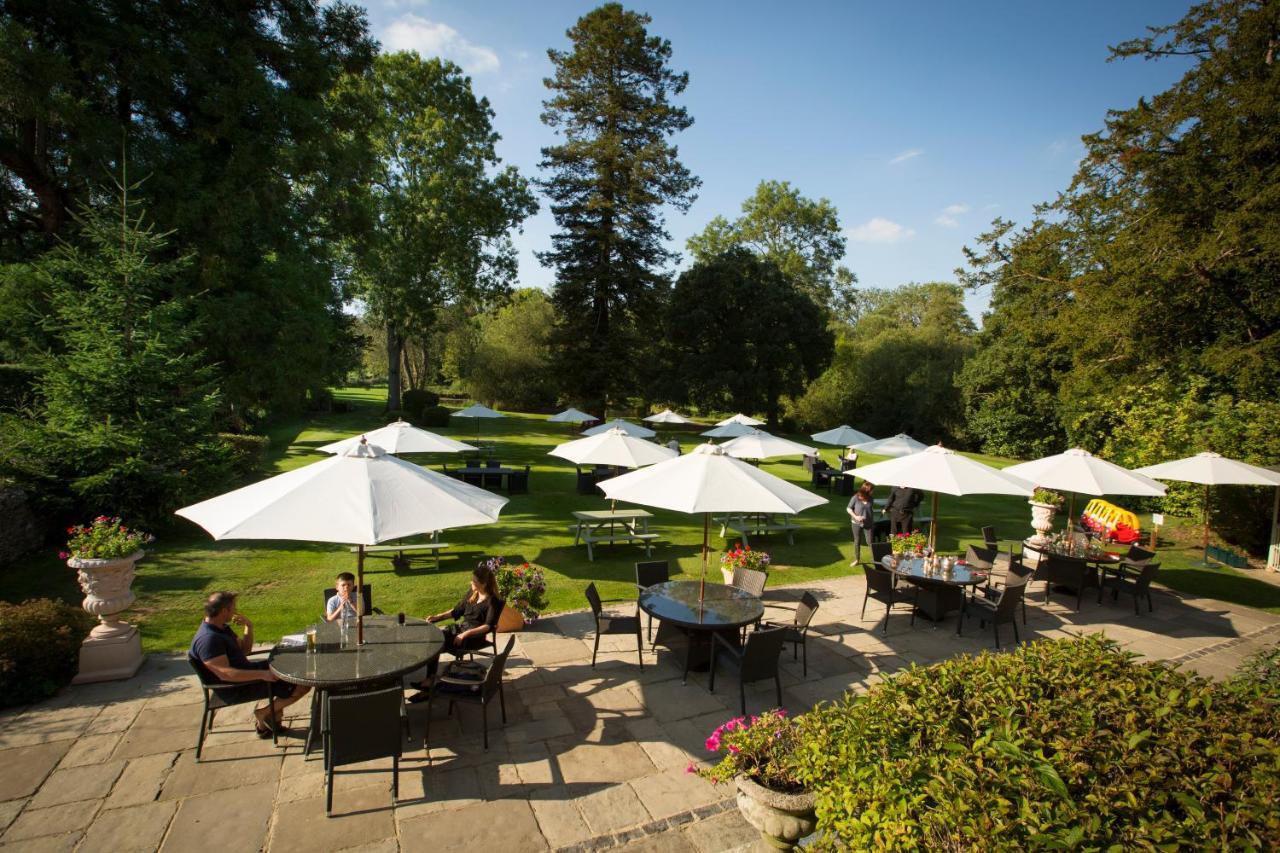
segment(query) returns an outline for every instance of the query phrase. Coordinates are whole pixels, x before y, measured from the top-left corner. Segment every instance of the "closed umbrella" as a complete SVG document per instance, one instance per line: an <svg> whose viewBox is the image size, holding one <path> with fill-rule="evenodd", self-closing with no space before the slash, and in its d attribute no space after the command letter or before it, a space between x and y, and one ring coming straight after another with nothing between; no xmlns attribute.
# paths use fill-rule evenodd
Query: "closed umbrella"
<svg viewBox="0 0 1280 853"><path fill-rule="evenodd" d="M808 508L826 503L826 499L730 456L721 447L708 443L696 448L688 454L601 482L599 486L609 499L689 513L704 513L704 533L702 551L702 587L704 591L708 545L709 517L714 512L753 512L794 514Z"/></svg>
<svg viewBox="0 0 1280 853"><path fill-rule="evenodd" d="M843 473L879 484L913 488L932 493L932 523L930 527L929 544L932 548L936 543L938 496L939 492L957 496L973 494L1002 494L1028 496L1032 493L1032 483L961 455L950 449L938 445L926 448L921 452L856 468Z"/></svg>
<svg viewBox="0 0 1280 853"><path fill-rule="evenodd" d="M1068 526L1073 525L1075 495L1079 493L1096 496L1111 495L1163 496L1168 488L1150 477L1099 458L1080 448L1072 448L1062 453L1004 468L1004 472L1046 488L1071 493L1071 503L1068 515Z"/></svg>
<svg viewBox="0 0 1280 853"><path fill-rule="evenodd" d="M855 450L875 455L898 457L905 456L923 451L928 446L904 433L900 433L885 439L874 440L853 445Z"/></svg>
<svg viewBox="0 0 1280 853"><path fill-rule="evenodd" d="M265 539L357 544L358 591L363 585L364 546L416 534L495 522L507 499L400 459L374 445L363 443L337 455L181 509L175 513L196 523L217 539ZM358 642L362 642L362 608L358 615Z"/></svg>
<svg viewBox="0 0 1280 853"><path fill-rule="evenodd" d="M636 468L665 461L677 457L676 452L647 440L631 437L622 429L614 428L601 433L561 444L555 447L549 454L579 464L593 464Z"/></svg>
<svg viewBox="0 0 1280 853"><path fill-rule="evenodd" d="M728 424L739 424L751 427L763 425L765 422L741 413L738 413L731 417L717 423L717 426L724 426Z"/></svg>
<svg viewBox="0 0 1280 853"><path fill-rule="evenodd" d="M656 424L668 424L683 425L693 423L690 420L669 409L666 409L661 412L642 418L646 422Z"/></svg>
<svg viewBox="0 0 1280 853"><path fill-rule="evenodd" d="M1209 538L1209 487L1215 485L1261 485L1280 486L1280 474L1265 468L1225 457L1213 452L1203 452L1194 456L1136 469L1138 473L1154 478L1204 484L1204 526L1203 543L1207 554Z"/></svg>
<svg viewBox="0 0 1280 853"><path fill-rule="evenodd" d="M765 459L784 456L804 456L812 453L811 447L773 435L757 429L746 435L735 438L720 445L725 453L736 458L745 459Z"/></svg>
<svg viewBox="0 0 1280 853"><path fill-rule="evenodd" d="M875 441L872 437L847 425L841 425L833 429L811 435L811 440L830 445L847 447Z"/></svg>
<svg viewBox="0 0 1280 853"><path fill-rule="evenodd" d="M400 420L382 428L325 445L318 448L322 453L339 454L358 446L366 440L369 444L382 448L390 454L409 453L451 453L477 450L472 446L422 429Z"/></svg>
<svg viewBox="0 0 1280 853"><path fill-rule="evenodd" d="M476 423L477 435L477 442L479 442L480 436L480 422L484 419L491 419L502 418L505 416L490 408L478 403L476 403L464 409L451 413L451 416L456 417L474 419Z"/></svg>
<svg viewBox="0 0 1280 853"><path fill-rule="evenodd" d="M599 420L595 416L572 407L570 408L551 416L546 420L555 423L582 423L590 421Z"/></svg>
<svg viewBox="0 0 1280 853"><path fill-rule="evenodd" d="M606 423L601 424L584 431L583 435L590 436L598 435L613 429L620 429L628 435L635 438L650 438L656 435L655 431L622 419L615 419Z"/></svg>
<svg viewBox="0 0 1280 853"><path fill-rule="evenodd" d="M715 438L734 438L749 435L754 431L754 427L735 422L717 426L701 433L702 437Z"/></svg>

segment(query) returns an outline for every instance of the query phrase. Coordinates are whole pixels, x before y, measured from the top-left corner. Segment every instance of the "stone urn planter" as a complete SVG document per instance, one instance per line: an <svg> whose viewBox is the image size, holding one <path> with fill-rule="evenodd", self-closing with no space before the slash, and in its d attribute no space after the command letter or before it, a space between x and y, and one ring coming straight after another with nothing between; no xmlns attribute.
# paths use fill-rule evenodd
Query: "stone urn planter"
<svg viewBox="0 0 1280 853"><path fill-rule="evenodd" d="M524 616L519 607L525 604L525 602L517 602L504 606L500 614L497 625L497 630L502 633L511 633L521 631L525 625Z"/></svg>
<svg viewBox="0 0 1280 853"><path fill-rule="evenodd" d="M766 842L777 849L787 850L794 849L800 839L814 832L816 825L815 803L816 795L812 793L787 794L771 790L760 785L748 777L739 775L735 779L738 791L737 805L745 820L758 830Z"/></svg>
<svg viewBox="0 0 1280 853"><path fill-rule="evenodd" d="M1058 508L1056 505L1032 501L1027 501L1032 508L1032 527L1036 530L1036 534L1027 541L1034 546L1041 547L1048 544L1053 526L1053 522Z"/></svg>
<svg viewBox="0 0 1280 853"><path fill-rule="evenodd" d="M126 679L135 675L143 660L140 637L136 628L119 619L119 614L130 606L136 598L130 588L135 576L135 563L144 556L141 550L125 557L113 559L89 559L72 557L66 561L69 566L77 570L77 577L85 597L81 608L100 620L81 646L79 672L73 683Z"/></svg>

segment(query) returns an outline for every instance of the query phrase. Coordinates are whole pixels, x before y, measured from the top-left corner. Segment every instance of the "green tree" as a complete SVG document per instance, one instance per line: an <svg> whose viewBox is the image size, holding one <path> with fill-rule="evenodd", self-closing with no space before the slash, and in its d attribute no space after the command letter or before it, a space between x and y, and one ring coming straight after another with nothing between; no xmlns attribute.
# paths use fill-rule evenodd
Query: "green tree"
<svg viewBox="0 0 1280 853"><path fill-rule="evenodd" d="M308 391L342 374L353 356L339 270L328 249L356 226L343 199L361 173L362 151L346 145L342 117L326 110L322 100L340 74L366 68L375 50L361 9L339 2L320 7L312 0L254 0L211 11L201 3L44 3L16 0L0 5L0 262L29 261L75 233L67 213L87 201L106 168L119 171L124 140L132 173L152 176L143 186L149 218L170 236L169 257L191 254L194 262L167 283L174 295L193 295L200 345L221 376L224 418L242 422L300 402ZM30 324L16 330L0 327L16 357L27 359L46 343ZM52 309L47 300L24 300L37 310L37 326Z"/></svg>
<svg viewBox="0 0 1280 853"><path fill-rule="evenodd" d="M485 301L505 291L517 268L508 232L537 209L526 182L512 165L501 169L488 99L474 97L469 80L455 64L436 58L423 60L415 51L378 56L371 74L346 77L332 97L343 113L362 116L360 135L366 140L374 160L367 198L373 224L352 249L359 288L372 317L386 326L389 410L400 408L402 350L407 336L422 342L430 333L438 311L452 301Z"/></svg>
<svg viewBox="0 0 1280 853"><path fill-rule="evenodd" d="M775 263L802 292L837 316L847 317L856 276L839 263L847 248L835 206L825 198L816 201L806 198L786 181L762 181L752 196L742 203L742 216L731 222L721 216L715 217L702 232L689 238L687 246L695 261L711 259L736 246L746 247Z"/></svg>
<svg viewBox="0 0 1280 853"><path fill-rule="evenodd" d="M167 295L190 263L190 257L168 258L167 235L156 231L122 183L111 209L106 199L71 216L78 241L63 244L41 259L34 270L54 305L48 331L59 347L43 361L37 408L28 418L12 418L4 424L3 466L47 506L87 514L120 515L135 523L165 524L174 508L225 483L228 458L213 429L218 400L213 371L197 347L198 331L192 324L191 299Z"/></svg>
<svg viewBox="0 0 1280 853"><path fill-rule="evenodd" d="M679 277L672 291L665 328L668 345L666 399L686 401L703 408L766 412L769 425L778 425L781 397L801 393L806 383L821 373L831 358L832 336L826 327L822 309L796 288L774 263L739 247L710 260L698 262Z"/></svg>
<svg viewBox="0 0 1280 853"><path fill-rule="evenodd" d="M659 320L667 285L659 270L675 258L662 244L668 238L661 211L665 203L687 211L699 182L680 161L671 137L692 124L692 117L670 100L684 91L689 77L670 70L671 43L647 32L651 18L610 2L584 15L568 32L573 51L548 50L555 75L543 82L552 91L541 118L563 138L562 143L542 149L542 167L550 175L539 183L549 198L559 230L552 237L552 249L539 255L543 264L556 269L555 289L557 368L565 394L601 411L610 399L639 390L639 366L651 349L651 331Z"/></svg>
<svg viewBox="0 0 1280 853"><path fill-rule="evenodd" d="M555 404L559 383L551 368L551 337L554 321L554 310L547 295L542 290L528 288L515 291L508 302L478 316L478 342L470 361L464 383L469 395L480 400L522 410L535 410Z"/></svg>

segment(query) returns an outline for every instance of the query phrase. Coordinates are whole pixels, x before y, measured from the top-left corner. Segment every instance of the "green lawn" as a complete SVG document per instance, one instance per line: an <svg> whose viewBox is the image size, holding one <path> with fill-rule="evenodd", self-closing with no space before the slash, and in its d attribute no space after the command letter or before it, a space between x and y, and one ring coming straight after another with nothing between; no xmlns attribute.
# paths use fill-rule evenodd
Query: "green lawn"
<svg viewBox="0 0 1280 853"><path fill-rule="evenodd" d="M548 569L550 611L584 608L583 588L594 580L604 597L633 597L633 563L644 556L639 546L600 546L594 562L587 562L585 546L573 547L569 528L572 510L607 507L603 498L576 495L573 465L546 455L553 446L574 436L567 425L548 424L544 417L511 413L505 419L482 422L482 436L497 443L497 454L506 464L532 464L531 494L514 496L496 525L448 531L441 536L453 546L443 555L441 568L397 574L386 560L370 560L366 570L375 605L388 612L432 613L454 603L467 587L467 574L479 557L496 554L527 559ZM200 601L212 589L240 590L243 610L255 621L260 639L271 639L296 630L319 615L322 591L339 571L354 570L354 556L343 546L289 542L214 542L201 530L180 519L140 565L134 588L139 599L126 617L141 628L147 651L185 649L200 618ZM758 541L774 556L775 583L815 580L850 572L852 550L844 499L834 495L830 503L801 513L794 547L783 539ZM272 465L278 472L325 458L314 447L383 424L383 389L341 389L334 396L352 405L351 413L311 416L271 428ZM1195 549L1162 547L1162 582L1181 590L1280 612L1280 588L1226 568L1206 569L1194 566L1200 555ZM1020 539L1030 534L1028 507L1022 498L994 496L959 498L940 497L939 548L951 551L980 540L980 526L993 523L1004 540ZM76 602L81 598L73 572L56 558L57 547L4 569L0 574L7 601L47 594ZM672 561L673 570L694 578L699 570L700 519L657 510L650 528L662 534L653 556ZM809 481L798 459L764 464L767 471L805 486ZM460 424L437 431L464 440L475 440L474 424ZM694 431L677 433L686 450L700 440ZM712 546L718 551L725 543L713 531ZM1009 461L977 456L988 463L1003 465ZM437 466L441 457L419 460Z"/></svg>

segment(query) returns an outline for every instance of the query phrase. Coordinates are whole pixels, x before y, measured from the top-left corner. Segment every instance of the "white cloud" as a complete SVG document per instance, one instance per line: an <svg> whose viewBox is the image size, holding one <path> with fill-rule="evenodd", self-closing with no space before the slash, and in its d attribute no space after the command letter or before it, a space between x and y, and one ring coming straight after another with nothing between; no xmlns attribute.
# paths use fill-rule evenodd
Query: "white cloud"
<svg viewBox="0 0 1280 853"><path fill-rule="evenodd" d="M959 226L958 217L970 211L970 206L962 203L947 205L935 219L935 223L944 227L953 228Z"/></svg>
<svg viewBox="0 0 1280 853"><path fill-rule="evenodd" d="M917 157L924 153L923 149L913 148L902 151L889 161L889 165L895 165Z"/></svg>
<svg viewBox="0 0 1280 853"><path fill-rule="evenodd" d="M389 52L414 50L425 57L442 57L454 61L466 72L472 74L495 72L500 68L499 58L493 49L472 43L447 24L431 21L411 13L406 13L391 23L380 36L385 50Z"/></svg>
<svg viewBox="0 0 1280 853"><path fill-rule="evenodd" d="M850 229L849 234L852 239L859 242L882 243L893 243L908 239L916 234L914 230L882 217L875 217Z"/></svg>

